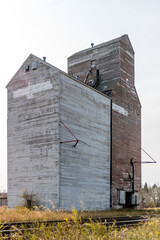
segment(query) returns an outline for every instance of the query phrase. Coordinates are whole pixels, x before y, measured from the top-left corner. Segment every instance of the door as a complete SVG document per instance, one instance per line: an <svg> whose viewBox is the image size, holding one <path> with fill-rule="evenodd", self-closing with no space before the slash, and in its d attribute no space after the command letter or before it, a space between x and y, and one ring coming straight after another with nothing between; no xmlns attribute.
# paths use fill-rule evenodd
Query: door
<svg viewBox="0 0 160 240"><path fill-rule="evenodd" d="M131 198L132 200L132 193L130 192L126 192L126 207L131 207L132 205Z"/></svg>

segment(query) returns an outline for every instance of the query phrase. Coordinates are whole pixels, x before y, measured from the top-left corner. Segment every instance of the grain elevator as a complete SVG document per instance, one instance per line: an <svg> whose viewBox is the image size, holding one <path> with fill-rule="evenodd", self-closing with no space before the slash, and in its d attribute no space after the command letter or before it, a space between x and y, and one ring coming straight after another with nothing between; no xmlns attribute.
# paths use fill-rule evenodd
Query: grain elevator
<svg viewBox="0 0 160 240"><path fill-rule="evenodd" d="M127 207L138 207L140 202L141 174L141 107L134 83L134 52L128 36L124 36L96 46L92 46L87 49L74 54L68 58L68 74L32 54L28 57L11 80L7 85L8 97L8 206L12 207L23 204L22 194L25 190L30 194L34 194L39 200L40 204L51 208L51 201L57 209L71 210L72 208L81 209L82 202L87 210L105 209Z"/></svg>

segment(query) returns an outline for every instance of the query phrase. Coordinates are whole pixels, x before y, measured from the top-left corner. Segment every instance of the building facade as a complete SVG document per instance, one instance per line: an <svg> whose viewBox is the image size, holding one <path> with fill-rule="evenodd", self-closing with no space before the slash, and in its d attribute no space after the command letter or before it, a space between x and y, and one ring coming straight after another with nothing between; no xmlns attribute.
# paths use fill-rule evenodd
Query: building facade
<svg viewBox="0 0 160 240"><path fill-rule="evenodd" d="M50 208L52 208L53 203L56 209L61 209L70 210L74 207L77 209L81 209L83 203L86 209L110 209L110 126L111 120L110 115L111 99L96 90L73 78L51 65L31 54L11 80L7 86L8 94L8 207L12 207L23 204L22 196L24 192L36 197L39 204Z"/></svg>
<svg viewBox="0 0 160 240"><path fill-rule="evenodd" d="M12 207L23 204L22 196L24 191L37 197L41 205L51 207L53 202L55 208L69 210L73 207L80 210L82 201L86 209L100 210L125 207L138 207L140 202L141 176L141 105L135 88L134 71L134 52L128 36L125 35L121 37L74 54L68 58L68 74L31 54L17 72L7 86L8 94L8 206Z"/></svg>
<svg viewBox="0 0 160 240"><path fill-rule="evenodd" d="M0 207L3 206L7 206L7 193L0 193Z"/></svg>
<svg viewBox="0 0 160 240"><path fill-rule="evenodd" d="M139 204L140 200L141 178L141 106L135 86L134 67L134 51L128 36L124 34L124 36L82 51L75 54L68 58L68 73L103 93L112 98L112 137L111 178L111 207L118 208L123 206L127 207Z"/></svg>

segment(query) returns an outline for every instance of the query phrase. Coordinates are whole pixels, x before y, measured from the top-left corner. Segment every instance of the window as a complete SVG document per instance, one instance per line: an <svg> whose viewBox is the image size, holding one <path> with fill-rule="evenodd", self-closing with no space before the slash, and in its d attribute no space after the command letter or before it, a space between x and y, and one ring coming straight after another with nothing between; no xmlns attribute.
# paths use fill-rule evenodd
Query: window
<svg viewBox="0 0 160 240"><path fill-rule="evenodd" d="M29 72L29 65L26 65L25 68L25 72Z"/></svg>

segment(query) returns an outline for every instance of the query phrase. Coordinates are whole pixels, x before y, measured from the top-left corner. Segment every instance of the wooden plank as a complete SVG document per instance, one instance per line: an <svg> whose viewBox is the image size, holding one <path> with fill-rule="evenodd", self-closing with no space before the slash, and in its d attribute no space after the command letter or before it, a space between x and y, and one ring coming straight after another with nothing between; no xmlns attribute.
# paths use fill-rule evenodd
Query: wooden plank
<svg viewBox="0 0 160 240"><path fill-rule="evenodd" d="M81 208L81 200L87 209L109 209L110 205L110 99L79 83L61 74L60 90L61 88L60 103L60 118L78 139L79 141L76 147L73 147L74 142L64 143L60 145L60 207L64 209L70 209L74 206L77 210ZM75 139L67 129L61 124L60 127L60 141L74 140Z"/></svg>
<svg viewBox="0 0 160 240"><path fill-rule="evenodd" d="M59 129L58 125L59 121L58 78L58 72L56 72L54 67L48 67L41 61L34 59L40 62L38 64L38 69L27 73L24 72L24 66L26 63L31 65L33 58L31 56L20 69L8 87L8 206L12 207L23 204L21 196L25 190L29 193L35 194L40 201L41 204L47 207L51 207L50 201L54 202L56 208L59 206ZM19 80L20 78L22 83L25 79L25 85L19 84Z"/></svg>

